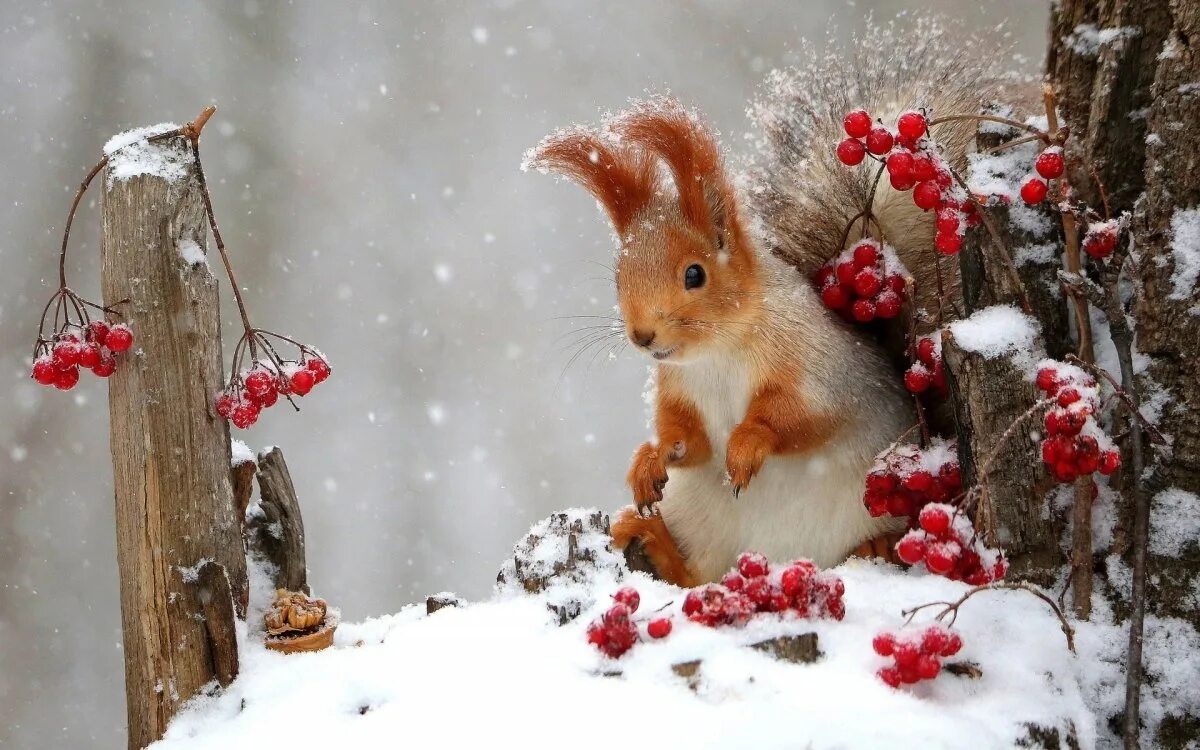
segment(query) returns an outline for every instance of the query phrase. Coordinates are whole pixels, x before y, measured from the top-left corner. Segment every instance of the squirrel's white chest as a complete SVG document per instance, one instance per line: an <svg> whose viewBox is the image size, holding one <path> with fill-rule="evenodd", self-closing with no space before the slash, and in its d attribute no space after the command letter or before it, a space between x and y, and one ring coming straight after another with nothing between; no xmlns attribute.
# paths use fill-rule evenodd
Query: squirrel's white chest
<svg viewBox="0 0 1200 750"><path fill-rule="evenodd" d="M753 394L753 374L745 361L729 357L719 357L712 360L680 368L681 382L687 395L693 402L700 414L715 457L723 463L726 444L733 429L744 419Z"/></svg>

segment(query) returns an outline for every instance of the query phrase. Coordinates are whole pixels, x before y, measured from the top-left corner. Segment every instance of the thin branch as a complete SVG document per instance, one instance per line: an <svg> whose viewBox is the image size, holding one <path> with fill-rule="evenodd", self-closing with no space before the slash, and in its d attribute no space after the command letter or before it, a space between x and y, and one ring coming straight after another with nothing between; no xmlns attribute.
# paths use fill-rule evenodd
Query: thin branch
<svg viewBox="0 0 1200 750"><path fill-rule="evenodd" d="M953 602L942 601L925 603L901 612L907 623L911 622L918 612L929 607L940 606L944 608L933 617L939 622L949 617L948 627L953 626L958 614L959 609L965 602L978 593L996 590L1016 590L1026 591L1044 601L1051 609L1057 617L1066 640L1068 650L1075 654L1074 637L1074 630L1060 608L1054 600L1039 588L1027 582L1014 582L1000 581L974 587L964 593L960 598Z"/></svg>
<svg viewBox="0 0 1200 750"><path fill-rule="evenodd" d="M1037 128L1008 118L990 115L949 115L931 120L928 124L930 128L947 122L967 120L979 122L993 122L1006 125L1013 128L1021 130L1034 135L1039 139L1047 143L1051 142L1050 136Z"/></svg>

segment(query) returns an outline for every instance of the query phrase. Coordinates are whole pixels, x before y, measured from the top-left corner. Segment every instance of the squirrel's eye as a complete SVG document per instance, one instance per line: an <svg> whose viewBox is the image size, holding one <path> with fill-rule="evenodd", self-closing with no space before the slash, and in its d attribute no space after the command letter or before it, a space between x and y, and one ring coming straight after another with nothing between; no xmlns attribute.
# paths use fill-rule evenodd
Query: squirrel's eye
<svg viewBox="0 0 1200 750"><path fill-rule="evenodd" d="M706 275L704 269L698 264L691 264L685 271L684 284L686 289L694 289L703 286L706 280Z"/></svg>

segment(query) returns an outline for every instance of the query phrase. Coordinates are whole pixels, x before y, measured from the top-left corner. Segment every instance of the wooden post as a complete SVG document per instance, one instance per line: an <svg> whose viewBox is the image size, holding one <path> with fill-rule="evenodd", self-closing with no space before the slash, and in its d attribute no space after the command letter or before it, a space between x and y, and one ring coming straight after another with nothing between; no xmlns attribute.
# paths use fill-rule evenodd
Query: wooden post
<svg viewBox="0 0 1200 750"><path fill-rule="evenodd" d="M135 332L135 348L110 380L109 396L126 681L129 748L141 748L158 739L182 703L215 678L227 682L237 672L233 622L206 623L205 616L231 619L235 610L211 599L231 596L240 610L247 589L244 552L230 484L230 447L227 423L212 412L212 395L223 385L217 281L203 261L193 263L206 244L206 224L200 191L185 140L173 139L124 149L111 158L104 172L102 259L102 286L105 305L116 305Z"/></svg>
<svg viewBox="0 0 1200 750"><path fill-rule="evenodd" d="M304 528L295 488L281 450L277 446L259 453L257 463L257 477L260 490L259 512L247 520L249 544L276 567L274 586L296 592L310 593L307 577Z"/></svg>

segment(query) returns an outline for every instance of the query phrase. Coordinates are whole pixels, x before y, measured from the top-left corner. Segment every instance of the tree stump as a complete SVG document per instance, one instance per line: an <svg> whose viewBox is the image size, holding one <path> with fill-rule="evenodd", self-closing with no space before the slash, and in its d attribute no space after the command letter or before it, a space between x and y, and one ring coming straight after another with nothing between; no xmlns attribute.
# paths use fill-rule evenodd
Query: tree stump
<svg viewBox="0 0 1200 750"><path fill-rule="evenodd" d="M257 475L260 492L260 501L256 509L251 510L247 522L247 533L250 547L258 552L276 568L274 583L277 589L310 593L307 576L304 526L295 488L281 450L275 446L258 454Z"/></svg>
<svg viewBox="0 0 1200 750"><path fill-rule="evenodd" d="M115 488L117 543L126 675L129 748L142 748L159 738L180 705L217 676L217 664L236 663L236 645L212 643L213 632L233 632L232 622L206 623L206 617L231 618L234 609L205 611L195 571L213 561L224 570L234 602L244 602L247 588L244 554L230 483L230 447L227 423L212 411L212 396L223 384L217 282L205 263L191 264L179 252L183 242L205 247L206 226L200 190L183 140L173 139L155 144L141 142L112 155L103 174L102 290L105 304L117 308L135 333L135 349L109 380L110 429Z"/></svg>

